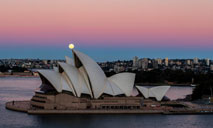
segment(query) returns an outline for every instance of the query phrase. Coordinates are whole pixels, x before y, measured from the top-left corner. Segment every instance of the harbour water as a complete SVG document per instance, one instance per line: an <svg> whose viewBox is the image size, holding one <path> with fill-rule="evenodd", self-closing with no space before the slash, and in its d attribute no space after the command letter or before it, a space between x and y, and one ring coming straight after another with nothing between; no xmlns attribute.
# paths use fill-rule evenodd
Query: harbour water
<svg viewBox="0 0 213 128"><path fill-rule="evenodd" d="M0 78L0 128L59 128L57 127L64 128L68 127L71 128L109 128L107 127L114 128L174 128L212 128L213 124L213 115L30 115L23 113L7 110L5 108L5 104L7 101L18 100L29 100L34 94L34 90L40 86L41 82L39 78L26 78L8 77ZM172 87L166 95L168 98L173 99L184 98L188 94L192 93L192 87Z"/></svg>

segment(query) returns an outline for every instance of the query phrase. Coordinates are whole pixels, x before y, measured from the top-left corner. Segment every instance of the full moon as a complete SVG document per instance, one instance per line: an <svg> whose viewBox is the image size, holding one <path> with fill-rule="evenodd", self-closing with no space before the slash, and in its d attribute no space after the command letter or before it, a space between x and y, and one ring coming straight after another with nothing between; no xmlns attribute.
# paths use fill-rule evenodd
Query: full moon
<svg viewBox="0 0 213 128"><path fill-rule="evenodd" d="M72 49L74 49L74 44L69 44L69 48Z"/></svg>

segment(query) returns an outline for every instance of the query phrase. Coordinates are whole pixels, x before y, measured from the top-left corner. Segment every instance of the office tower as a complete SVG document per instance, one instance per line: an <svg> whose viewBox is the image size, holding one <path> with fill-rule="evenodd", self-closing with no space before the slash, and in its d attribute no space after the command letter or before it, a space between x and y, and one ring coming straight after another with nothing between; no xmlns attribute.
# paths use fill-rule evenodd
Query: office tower
<svg viewBox="0 0 213 128"><path fill-rule="evenodd" d="M191 60L186 60L186 64L189 65L191 65Z"/></svg>
<svg viewBox="0 0 213 128"><path fill-rule="evenodd" d="M158 65L162 65L162 59L158 58L157 57L157 61Z"/></svg>
<svg viewBox="0 0 213 128"><path fill-rule="evenodd" d="M142 61L142 69L147 69L148 68L148 64L149 62L147 58L143 58Z"/></svg>
<svg viewBox="0 0 213 128"><path fill-rule="evenodd" d="M207 59L205 59L206 65L209 66L210 65L210 61L207 57Z"/></svg>
<svg viewBox="0 0 213 128"><path fill-rule="evenodd" d="M158 60L157 59L153 59L153 67L154 69L158 69Z"/></svg>
<svg viewBox="0 0 213 128"><path fill-rule="evenodd" d="M169 57L165 58L165 66L168 66L169 62L168 58Z"/></svg>
<svg viewBox="0 0 213 128"><path fill-rule="evenodd" d="M194 64L198 64L198 58L194 58L193 63Z"/></svg>
<svg viewBox="0 0 213 128"><path fill-rule="evenodd" d="M210 70L213 71L213 65L210 65Z"/></svg>
<svg viewBox="0 0 213 128"><path fill-rule="evenodd" d="M136 55L133 59L133 67L138 67L138 57Z"/></svg>

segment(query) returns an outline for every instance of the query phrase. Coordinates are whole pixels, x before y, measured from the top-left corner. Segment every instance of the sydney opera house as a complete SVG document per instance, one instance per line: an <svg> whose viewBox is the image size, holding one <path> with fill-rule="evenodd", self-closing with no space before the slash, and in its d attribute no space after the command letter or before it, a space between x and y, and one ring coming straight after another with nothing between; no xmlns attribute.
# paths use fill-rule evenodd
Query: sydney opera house
<svg viewBox="0 0 213 128"><path fill-rule="evenodd" d="M169 90L170 86L147 87L139 86L135 86L135 73L119 73L114 75L110 77L107 77L99 65L87 55L83 53L76 50L72 50L73 55L73 59L66 56L66 62L59 62L57 67L52 70L39 70L39 75L42 81L41 85L36 91L30 102L31 106L35 109L61 110L90 109L140 109L144 107L149 105L149 103L153 104L158 105L165 95L168 90Z"/></svg>

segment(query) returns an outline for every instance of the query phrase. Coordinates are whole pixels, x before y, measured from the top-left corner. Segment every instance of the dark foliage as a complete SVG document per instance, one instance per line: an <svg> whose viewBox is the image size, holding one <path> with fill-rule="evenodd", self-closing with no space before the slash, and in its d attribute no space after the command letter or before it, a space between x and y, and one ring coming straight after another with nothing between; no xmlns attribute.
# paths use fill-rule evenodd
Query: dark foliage
<svg viewBox="0 0 213 128"><path fill-rule="evenodd" d="M26 68L19 67L15 66L11 68L8 66L2 66L4 65L0 66L0 72L8 72L8 70L12 70L14 72L23 72L27 70Z"/></svg>
<svg viewBox="0 0 213 128"><path fill-rule="evenodd" d="M200 99L201 99L203 95L206 95L213 96L213 74L211 73L207 73L209 74L200 74L196 76L195 81L198 85L193 91L192 98L193 100Z"/></svg>
<svg viewBox="0 0 213 128"><path fill-rule="evenodd" d="M168 81L178 83L191 83L192 81L193 76L194 78L194 73L190 71L183 72L182 70L175 70L177 71L171 70L154 70L150 71L134 71L135 74L136 72L136 78L135 82L138 83L165 83L163 82Z"/></svg>
<svg viewBox="0 0 213 128"><path fill-rule="evenodd" d="M117 74L113 71L111 72L105 72L106 76L109 77L115 74Z"/></svg>

